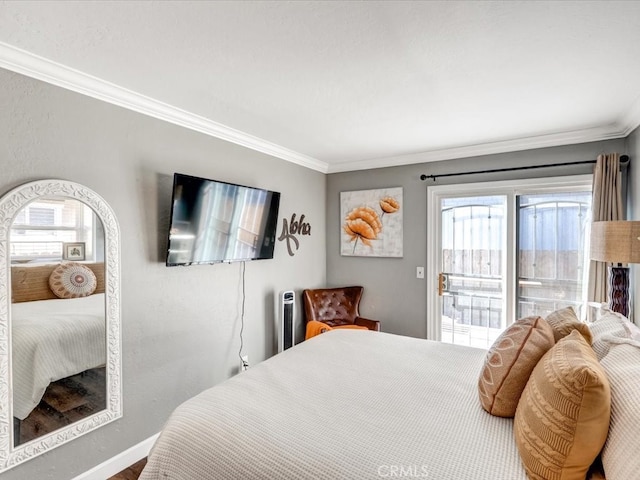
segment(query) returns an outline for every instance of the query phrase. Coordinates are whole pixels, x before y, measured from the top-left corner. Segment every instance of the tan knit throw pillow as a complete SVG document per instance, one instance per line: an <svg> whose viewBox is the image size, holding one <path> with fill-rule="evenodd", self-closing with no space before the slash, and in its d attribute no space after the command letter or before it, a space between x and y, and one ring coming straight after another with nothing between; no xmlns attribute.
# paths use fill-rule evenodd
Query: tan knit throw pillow
<svg viewBox="0 0 640 480"><path fill-rule="evenodd" d="M601 450L607 437L610 419L611 394L608 380L594 353L577 329L561 340L545 354L533 371L518 404L514 422L515 440L526 471L530 479L545 480L584 480L590 466Z"/></svg>
<svg viewBox="0 0 640 480"><path fill-rule="evenodd" d="M592 342L592 334L587 324L579 320L572 307L567 307L553 312L546 317L546 320L552 328L553 330L556 343L562 338L568 335L574 330L578 330L583 336L590 346Z"/></svg>
<svg viewBox="0 0 640 480"><path fill-rule="evenodd" d="M553 330L542 317L528 317L517 321L507 328L496 340L488 352L480 375L478 384L480 401L484 409L493 415L504 417L514 417L519 399L531 373L540 359L554 344Z"/></svg>

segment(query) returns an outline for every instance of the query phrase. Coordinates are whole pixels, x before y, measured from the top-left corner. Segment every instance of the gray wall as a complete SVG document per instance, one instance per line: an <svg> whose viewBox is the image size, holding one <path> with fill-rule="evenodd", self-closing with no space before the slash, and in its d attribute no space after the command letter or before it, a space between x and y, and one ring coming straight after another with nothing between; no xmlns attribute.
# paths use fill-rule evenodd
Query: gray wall
<svg viewBox="0 0 640 480"><path fill-rule="evenodd" d="M631 158L631 162L628 170L627 199L627 219L632 220L640 220L640 128L636 128L626 139L626 149ZM632 265L630 282L631 284L631 316L636 324L640 325L640 265Z"/></svg>
<svg viewBox="0 0 640 480"><path fill-rule="evenodd" d="M27 181L52 177L85 184L103 197L115 211L121 230L124 418L2 474L3 479L70 479L158 432L176 405L237 372L242 284L240 264L166 268L164 264L165 239L169 214L172 176L174 171L274 190L282 192L279 227L283 217L304 213L312 228L312 236L300 237L300 248L292 258L282 242L276 244L275 259L246 263L246 309L244 333L244 352L254 364L274 354L274 314L278 291L294 288L299 294L303 288L321 285L325 283L325 209L326 175L278 159L0 69L0 195Z"/></svg>
<svg viewBox="0 0 640 480"><path fill-rule="evenodd" d="M601 153L615 151L625 153L625 141L616 140L519 152L371 170L332 174L328 176L327 189L327 280L329 285L362 284L365 288L361 309L361 315L382 321L382 329L387 332L425 338L427 330L426 280L416 279L416 266L426 266L426 252L430 234L427 230L427 185L434 180L420 181L420 175L496 169L514 166L525 166L593 160ZM343 191L371 189L385 187L403 187L404 203L404 256L400 259L389 258L341 257L340 252L341 220L340 215L339 194ZM587 166L529 170L477 176L473 175L438 179L436 185L459 183L568 175L590 173L593 168L592 164Z"/></svg>

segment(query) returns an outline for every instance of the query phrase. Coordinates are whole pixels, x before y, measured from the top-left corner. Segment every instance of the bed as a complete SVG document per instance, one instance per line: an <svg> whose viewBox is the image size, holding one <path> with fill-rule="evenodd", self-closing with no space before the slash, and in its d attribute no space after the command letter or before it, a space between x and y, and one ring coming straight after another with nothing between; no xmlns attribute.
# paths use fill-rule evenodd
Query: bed
<svg viewBox="0 0 640 480"><path fill-rule="evenodd" d="M13 401L13 417L24 421L39 403L50 383L104 365L106 360L106 334L104 280L104 262L81 264L93 272L96 280L95 293L86 297L74 298L59 298L50 288L50 277L61 263L11 265L11 352ZM67 266L76 264L67 262Z"/></svg>
<svg viewBox="0 0 640 480"><path fill-rule="evenodd" d="M31 301L12 304L12 322L13 416L23 421L39 403L50 383L105 364L106 355L105 308L104 293L79 298Z"/></svg>
<svg viewBox="0 0 640 480"><path fill-rule="evenodd" d="M629 480L640 476L640 437L640 330L623 316L603 308L594 323L583 324L569 306L544 317L529 317L516 321L504 331L488 351L366 330L332 330L306 341L253 367L181 404L170 416L150 453L140 480L311 479L370 479L406 477L446 480L579 480ZM487 372L508 372L500 382L491 408L512 404L514 418L500 417L487 408ZM515 383L523 383L519 392L502 397ZM550 341L543 349L543 337ZM494 362L498 353L502 362Z"/></svg>
<svg viewBox="0 0 640 480"><path fill-rule="evenodd" d="M141 480L170 479L362 479L388 477L422 477L435 479L514 480L527 479L513 437L513 420L487 415L478 402L478 376L486 354L485 350L459 346L372 331L332 330L296 346L198 395L176 409L149 455Z"/></svg>

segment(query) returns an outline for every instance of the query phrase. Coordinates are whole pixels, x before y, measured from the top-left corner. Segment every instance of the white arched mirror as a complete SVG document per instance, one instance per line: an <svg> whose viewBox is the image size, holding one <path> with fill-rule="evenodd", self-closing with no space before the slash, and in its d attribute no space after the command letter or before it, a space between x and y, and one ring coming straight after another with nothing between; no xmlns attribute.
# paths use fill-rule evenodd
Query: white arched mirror
<svg viewBox="0 0 640 480"><path fill-rule="evenodd" d="M122 416L121 370L119 230L115 216L107 203L93 191L76 183L59 180L42 180L25 184L11 191L0 199L0 472L6 470Z"/></svg>

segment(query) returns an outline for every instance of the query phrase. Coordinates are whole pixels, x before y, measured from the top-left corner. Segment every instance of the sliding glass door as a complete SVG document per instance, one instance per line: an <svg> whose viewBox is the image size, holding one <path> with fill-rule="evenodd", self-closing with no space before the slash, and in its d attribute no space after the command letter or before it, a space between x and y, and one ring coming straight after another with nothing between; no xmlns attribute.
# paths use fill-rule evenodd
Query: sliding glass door
<svg viewBox="0 0 640 480"><path fill-rule="evenodd" d="M506 196L502 195L443 198L441 202L441 247L440 252L442 267L439 277L439 284L441 300L441 340L450 343L482 346L494 340L503 328L504 316L504 298L506 226Z"/></svg>
<svg viewBox="0 0 640 480"><path fill-rule="evenodd" d="M587 228L590 214L591 176L565 178L428 187L428 267L427 271L428 317L428 338L450 343L487 348L504 329L518 318L530 315L545 316L555 309L570 305L580 308L583 303L584 277L588 237Z"/></svg>
<svg viewBox="0 0 640 480"><path fill-rule="evenodd" d="M584 277L587 267L588 255L585 255L591 203L591 192L559 192L516 196L518 215L517 257L518 261L517 318L534 315L545 316L559 308L570 306L580 309L583 303Z"/></svg>

